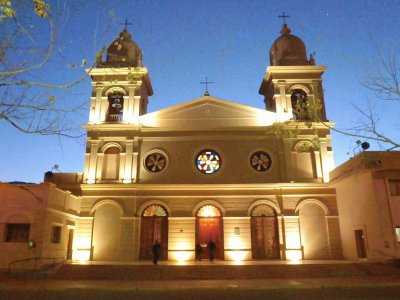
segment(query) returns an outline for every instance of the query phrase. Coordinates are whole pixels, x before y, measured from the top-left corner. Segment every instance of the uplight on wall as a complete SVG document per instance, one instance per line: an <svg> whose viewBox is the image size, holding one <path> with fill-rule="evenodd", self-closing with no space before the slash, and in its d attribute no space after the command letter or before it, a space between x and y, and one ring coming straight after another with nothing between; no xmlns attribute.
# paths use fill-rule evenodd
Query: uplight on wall
<svg viewBox="0 0 400 300"><path fill-rule="evenodd" d="M286 259L289 260L294 261L298 261L302 260L302 251L300 250L294 249L296 250L286 250Z"/></svg>

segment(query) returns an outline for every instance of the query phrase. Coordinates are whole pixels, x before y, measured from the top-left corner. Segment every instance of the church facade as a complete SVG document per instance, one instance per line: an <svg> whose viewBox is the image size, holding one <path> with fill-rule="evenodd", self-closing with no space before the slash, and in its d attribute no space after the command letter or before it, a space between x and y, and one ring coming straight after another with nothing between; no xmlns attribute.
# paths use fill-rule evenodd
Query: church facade
<svg viewBox="0 0 400 300"><path fill-rule="evenodd" d="M1 215L3 242L9 246L18 240L33 240L35 246L18 252L9 251L7 260L36 255L64 256L68 259L83 261L134 261L150 259L153 242L159 241L161 245L161 259L180 261L194 260L196 243L203 248L203 258L208 259L207 243L212 240L216 245L216 258L222 260L285 259L338 259L343 257L341 233L336 189L328 180L334 166L329 126L334 125L326 120L322 83L325 67L316 65L312 56L308 59L303 41L290 33L288 26L284 23L280 36L270 48L270 63L263 77L259 92L265 98L266 110L259 109L206 95L190 101L158 111L147 113L147 104L153 92L147 69L143 67L141 50L125 28L107 50L106 58L99 57L96 68L88 70L92 80L92 89L89 120L85 126L87 137L84 169L82 173L46 173L45 182L34 187L41 193L27 194L32 187L4 186L2 194L7 195L6 189L17 189L21 197L31 197L30 205L15 203L4 195L2 202L9 210Z"/></svg>

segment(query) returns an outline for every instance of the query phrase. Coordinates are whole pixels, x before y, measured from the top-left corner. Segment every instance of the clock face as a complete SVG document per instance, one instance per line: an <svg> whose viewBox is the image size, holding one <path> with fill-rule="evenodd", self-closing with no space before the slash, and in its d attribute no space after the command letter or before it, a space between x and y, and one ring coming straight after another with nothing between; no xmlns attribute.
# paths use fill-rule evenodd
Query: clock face
<svg viewBox="0 0 400 300"><path fill-rule="evenodd" d="M165 156L161 153L157 152L156 152L149 154L146 158L144 164L147 170L154 173L164 170L167 164L167 160Z"/></svg>
<svg viewBox="0 0 400 300"><path fill-rule="evenodd" d="M262 172L266 171L270 168L271 164L271 159L269 155L266 152L262 151L257 151L251 155L250 162L251 167L257 171Z"/></svg>
<svg viewBox="0 0 400 300"><path fill-rule="evenodd" d="M221 160L219 156L215 151L211 150L203 150L197 155L196 164L199 171L205 174L211 174L217 172L220 167L221 163Z"/></svg>

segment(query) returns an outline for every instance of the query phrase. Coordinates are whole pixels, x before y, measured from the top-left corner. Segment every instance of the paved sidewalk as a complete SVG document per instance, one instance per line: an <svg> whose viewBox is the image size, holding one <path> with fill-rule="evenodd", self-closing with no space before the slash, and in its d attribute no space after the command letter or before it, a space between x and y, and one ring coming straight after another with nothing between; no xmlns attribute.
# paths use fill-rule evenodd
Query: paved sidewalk
<svg viewBox="0 0 400 300"><path fill-rule="evenodd" d="M233 280L209 280L151 281L124 281L82 280L78 281L68 280L56 280L50 279L34 280L0 279L0 299L97 299L175 299L240 299L368 299L400 299L400 276L366 276L359 278L351 277L333 278L275 279Z"/></svg>

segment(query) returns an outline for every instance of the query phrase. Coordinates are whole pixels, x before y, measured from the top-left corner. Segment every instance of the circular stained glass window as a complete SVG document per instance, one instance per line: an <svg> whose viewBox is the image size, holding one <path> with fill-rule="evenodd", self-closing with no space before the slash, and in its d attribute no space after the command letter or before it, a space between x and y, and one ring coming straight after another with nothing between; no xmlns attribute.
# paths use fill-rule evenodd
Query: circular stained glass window
<svg viewBox="0 0 400 300"><path fill-rule="evenodd" d="M150 154L145 158L145 159L144 163L147 170L154 173L159 172L165 169L166 165L167 165L167 161L166 156L159 152L155 152Z"/></svg>
<svg viewBox="0 0 400 300"><path fill-rule="evenodd" d="M269 155L265 152L261 151L257 151L251 155L250 162L251 165L254 170L261 172L267 171L270 168L271 164L271 159Z"/></svg>
<svg viewBox="0 0 400 300"><path fill-rule="evenodd" d="M203 173L207 174L211 174L217 172L220 167L221 163L221 160L219 156L215 151L211 150L202 150L197 156L196 162L197 166L198 169Z"/></svg>

